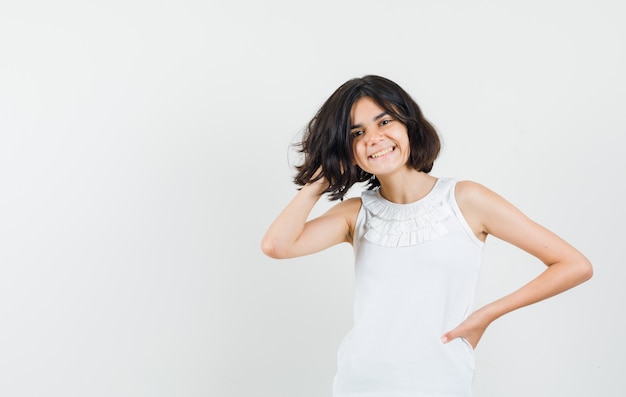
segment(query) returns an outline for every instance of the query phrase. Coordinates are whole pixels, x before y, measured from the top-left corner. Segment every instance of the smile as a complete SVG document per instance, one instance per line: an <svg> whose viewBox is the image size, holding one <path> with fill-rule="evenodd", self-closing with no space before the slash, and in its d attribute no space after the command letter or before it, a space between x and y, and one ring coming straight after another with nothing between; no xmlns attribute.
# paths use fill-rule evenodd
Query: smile
<svg viewBox="0 0 626 397"><path fill-rule="evenodd" d="M396 147L390 147L370 155L370 159L371 158L375 159L385 155L392 152L395 148Z"/></svg>

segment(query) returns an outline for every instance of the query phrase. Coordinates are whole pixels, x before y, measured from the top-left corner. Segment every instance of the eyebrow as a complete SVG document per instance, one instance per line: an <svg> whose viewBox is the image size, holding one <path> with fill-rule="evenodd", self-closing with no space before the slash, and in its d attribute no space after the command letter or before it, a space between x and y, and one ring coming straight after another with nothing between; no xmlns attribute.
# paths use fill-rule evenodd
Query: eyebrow
<svg viewBox="0 0 626 397"><path fill-rule="evenodd" d="M373 121L376 121L388 114L386 111L378 115L373 118ZM357 124L355 125L351 125L350 129L361 128L362 126L361 124Z"/></svg>

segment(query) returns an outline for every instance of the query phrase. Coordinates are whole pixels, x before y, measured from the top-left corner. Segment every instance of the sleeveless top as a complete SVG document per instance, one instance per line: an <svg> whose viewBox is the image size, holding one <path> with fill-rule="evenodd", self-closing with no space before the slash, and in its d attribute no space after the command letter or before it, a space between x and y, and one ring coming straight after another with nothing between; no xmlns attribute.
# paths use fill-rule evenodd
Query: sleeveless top
<svg viewBox="0 0 626 397"><path fill-rule="evenodd" d="M443 334L455 328L473 312L473 303L484 244L474 234L461 213L454 195L456 179L438 179L430 192L420 200L407 204L396 204L384 199L377 189L361 193L362 205L358 214L354 232L355 272L354 326L341 343L337 357L337 370L333 386L333 397L467 397L472 395L474 356L471 345L460 337L445 344L440 339Z"/></svg>

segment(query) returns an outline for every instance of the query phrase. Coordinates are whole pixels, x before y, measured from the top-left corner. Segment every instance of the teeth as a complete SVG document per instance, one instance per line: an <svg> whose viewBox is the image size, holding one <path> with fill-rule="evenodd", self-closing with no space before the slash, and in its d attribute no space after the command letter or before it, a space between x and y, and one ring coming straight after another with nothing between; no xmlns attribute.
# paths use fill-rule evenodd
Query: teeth
<svg viewBox="0 0 626 397"><path fill-rule="evenodd" d="M390 153L393 149L393 147L390 147L386 149L379 152L375 153L370 156L373 158L377 158L386 154Z"/></svg>

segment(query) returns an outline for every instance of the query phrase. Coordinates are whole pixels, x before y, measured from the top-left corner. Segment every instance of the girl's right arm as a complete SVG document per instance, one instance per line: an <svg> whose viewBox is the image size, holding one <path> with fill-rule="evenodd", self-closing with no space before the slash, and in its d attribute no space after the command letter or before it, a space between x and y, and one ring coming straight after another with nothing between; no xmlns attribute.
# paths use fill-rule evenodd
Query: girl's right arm
<svg viewBox="0 0 626 397"><path fill-rule="evenodd" d="M312 184L308 184L301 188L295 196L273 222L267 231L262 241L261 246L264 253L270 257L278 259L291 258L311 254L343 242L352 242L352 235L354 224L361 203L359 198L348 199L336 205L320 216L309 221L307 219L312 209L328 186L323 179Z"/></svg>

